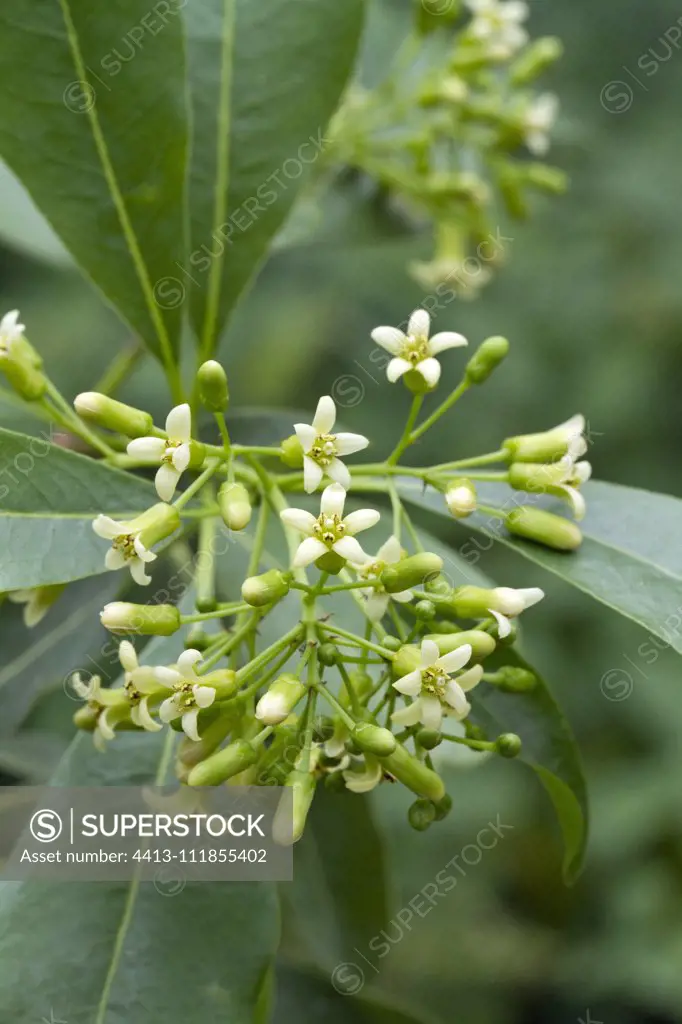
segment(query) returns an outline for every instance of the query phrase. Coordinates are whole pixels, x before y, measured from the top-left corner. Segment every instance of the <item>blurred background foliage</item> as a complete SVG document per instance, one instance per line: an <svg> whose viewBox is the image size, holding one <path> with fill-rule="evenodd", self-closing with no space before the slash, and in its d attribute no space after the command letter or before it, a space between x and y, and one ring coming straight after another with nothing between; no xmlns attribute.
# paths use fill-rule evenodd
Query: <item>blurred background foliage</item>
<svg viewBox="0 0 682 1024"><path fill-rule="evenodd" d="M421 836L407 828L405 795L388 786L375 803L388 873L391 920L496 815L512 828L423 919L416 916L381 961L367 945L378 934L370 919L340 958L363 966L368 999L375 988L422 1010L423 1020L476 1024L682 1021L682 826L679 661L640 630L504 551L490 551L480 565L494 579L512 586L541 584L549 596L525 628L525 650L547 679L574 726L585 761L594 817L587 869L573 889L564 889L560 874L560 848L550 806L532 775L519 765L498 761L447 769L455 806L450 817ZM682 156L678 103L682 82L682 53L662 38L680 16L679 3L593 0L531 1L531 31L561 36L567 51L548 83L562 98L562 114L550 157L571 174L572 188L565 199L538 199L529 223L499 222L507 239L509 260L476 303L454 301L439 313L438 328L460 330L475 344L498 332L510 337L513 352L502 370L421 444L420 463L494 449L505 435L542 429L581 410L590 420L593 465L598 478L679 494L682 477L678 456L682 317L682 220L675 204ZM335 393L348 425L372 438L374 453L389 451L407 413L408 394L387 385L371 355L370 329L380 323L400 323L424 296L404 271L408 261L428 254L429 240L397 238L370 210L366 245L347 245L342 217L320 243L283 249L272 259L234 320L221 349L236 406L313 406L320 393ZM116 351L129 343L125 330L80 276L7 247L0 250L0 308L18 308L53 377L70 397L93 386ZM1 692L0 758L5 778L42 778L66 741L72 707L62 689L63 672L85 657L71 608L56 608L44 626L74 637L70 663L55 663L51 640L32 635L22 674ZM362 63L372 79L403 30L407 0L375 0ZM123 395L162 416L168 403L160 373L149 359L138 366ZM361 1002L335 995L322 976L309 1019L365 1020ZM300 1019L296 971L283 974L277 1020ZM26 644L15 607L3 609L3 653ZM626 82L628 109L611 113L599 99L610 81ZM4 425L35 430L22 412L3 403L0 413ZM657 72L645 78L637 64L652 47L657 56ZM363 898L360 875L348 879L348 899ZM446 385L457 380L457 356L444 363ZM467 535L454 523L444 539L456 547ZM324 911L312 903L309 926L314 935ZM102 595L83 593L94 616ZM366 1019L402 1021L398 1011Z"/></svg>

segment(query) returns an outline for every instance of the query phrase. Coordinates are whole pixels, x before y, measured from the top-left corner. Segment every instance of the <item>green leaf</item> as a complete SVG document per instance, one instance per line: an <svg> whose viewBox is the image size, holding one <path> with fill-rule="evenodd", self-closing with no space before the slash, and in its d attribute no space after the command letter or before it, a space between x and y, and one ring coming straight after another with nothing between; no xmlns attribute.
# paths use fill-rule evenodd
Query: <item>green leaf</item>
<svg viewBox="0 0 682 1024"><path fill-rule="evenodd" d="M194 131L190 185L191 252L186 273L193 283L192 321L206 359L210 356L230 312L265 256L269 244L285 220L309 167L316 161L324 144L324 131L351 70L361 30L363 0L258 0L187 0L184 11L189 40L188 50Z"/></svg>
<svg viewBox="0 0 682 1024"><path fill-rule="evenodd" d="M137 514L158 501L152 484L92 459L53 445L42 439L0 429L0 592L68 582L103 572L107 543L96 536L91 528L96 514L105 513L121 519Z"/></svg>
<svg viewBox="0 0 682 1024"><path fill-rule="evenodd" d="M60 268L73 266L71 258L48 223L36 208L29 195L8 167L0 161L0 236L6 245L22 253Z"/></svg>
<svg viewBox="0 0 682 1024"><path fill-rule="evenodd" d="M181 308L167 282L169 270L184 254L183 203L187 147L185 65L181 14L176 9L163 16L145 0L94 6L87 0L56 0L46 5L27 0L7 0L0 11L0 87L11 100L0 107L0 155L17 175L78 264L123 317L169 367L180 342Z"/></svg>
<svg viewBox="0 0 682 1024"><path fill-rule="evenodd" d="M576 553L564 554L510 536L499 522L481 514L474 515L463 524L486 536L484 544L474 538L461 543L457 548L466 563L475 564L494 541L501 543L663 639L682 654L681 606L682 574L682 550L679 543L679 525L682 520L682 500L669 496L603 482L591 482L584 488L588 514L580 525L585 539ZM400 494L412 503L449 518L442 495L401 480ZM481 500L510 508L512 492L504 486L480 486ZM516 495L516 504L538 504L536 495ZM566 508L556 503L546 503L551 510L566 513Z"/></svg>
<svg viewBox="0 0 682 1024"><path fill-rule="evenodd" d="M173 897L161 895L153 883L49 883L3 884L0 888L0 1003L8 1019L28 1022L43 1017L68 1020L69 1024L115 1024L153 1017L167 1024L185 1024L193 1019L206 1024L251 1024L278 943L279 915L275 886L266 883L190 884ZM95 752L90 736L82 735L75 740L53 782L61 786L136 785L166 779L175 733L166 729L163 734L120 734L104 756ZM150 660L163 663L174 660L181 649L178 639L157 640L146 652Z"/></svg>

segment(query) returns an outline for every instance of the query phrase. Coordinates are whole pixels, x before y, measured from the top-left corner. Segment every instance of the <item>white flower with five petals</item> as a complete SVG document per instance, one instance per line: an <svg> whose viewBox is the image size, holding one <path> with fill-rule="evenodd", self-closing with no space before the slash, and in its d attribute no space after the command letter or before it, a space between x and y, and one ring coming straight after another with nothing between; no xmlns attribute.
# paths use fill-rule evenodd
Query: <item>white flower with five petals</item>
<svg viewBox="0 0 682 1024"><path fill-rule="evenodd" d="M429 388L434 388L438 383L441 373L441 366L436 356L450 348L466 346L468 342L462 335L454 332L440 332L429 339L430 317L427 311L418 308L410 317L406 334L396 327L380 326L372 331L372 339L393 356L387 367L387 377L390 382L394 382L410 371L415 371L421 375Z"/></svg>
<svg viewBox="0 0 682 1024"><path fill-rule="evenodd" d="M105 565L107 569L115 571L127 565L135 582L141 585L148 585L152 578L145 573L145 565L158 557L146 548L140 537L143 526L137 527L134 521L117 521L101 513L93 522L93 530L99 537L112 541L112 545L105 558Z"/></svg>
<svg viewBox="0 0 682 1024"><path fill-rule="evenodd" d="M216 699L216 689L203 684L201 678L195 671L195 667L202 657L201 652L189 648L181 654L176 665L170 668L160 667L155 670L156 679L164 686L172 688L174 692L160 704L159 715L163 723L168 723L182 716L182 728L186 735L195 742L201 741L198 731L198 715L201 710L210 706Z"/></svg>
<svg viewBox="0 0 682 1024"><path fill-rule="evenodd" d="M0 321L0 354L7 355L11 355L14 343L23 337L25 326L18 322L19 314L19 310L13 310L4 315Z"/></svg>
<svg viewBox="0 0 682 1024"><path fill-rule="evenodd" d="M374 582L378 580L387 566L397 564L403 556L403 549L397 537L391 536L379 549L375 557L369 557L367 562L362 565L353 566L359 578ZM409 603L413 597L412 591L407 590L389 595L381 585L377 585L361 592L366 598L366 612L369 619L374 622L380 621L387 612L391 599L399 603Z"/></svg>
<svg viewBox="0 0 682 1024"><path fill-rule="evenodd" d="M371 509L364 509L352 512L344 518L343 513L347 491L336 482L324 490L321 497L321 512L317 518L306 510L291 508L283 510L279 515L284 524L292 527L305 536L294 557L293 568L306 567L331 550L351 563L364 564L369 558L355 538L356 534L374 526L380 519L380 513Z"/></svg>
<svg viewBox="0 0 682 1024"><path fill-rule="evenodd" d="M294 425L294 429L303 449L304 455L304 485L306 492L311 493L315 491L321 482L325 473L335 482L348 489L351 483L350 473L340 458L360 451L368 446L369 440L362 435L351 433L332 433L336 418L336 406L331 396L322 396L319 401L312 425L300 423Z"/></svg>
<svg viewBox="0 0 682 1024"><path fill-rule="evenodd" d="M189 466L191 455L191 411L188 403L173 408L168 415L166 422L167 438L159 438L150 436L133 439L127 446L127 452L131 456L153 465L161 463L155 478L156 491L163 501L170 501L181 475Z"/></svg>
<svg viewBox="0 0 682 1024"><path fill-rule="evenodd" d="M529 13L528 4L522 0L508 0L504 3L499 0L465 0L466 4L473 16L469 28L470 34L485 44L491 56L501 59L508 59L524 46L528 39L528 33L522 26Z"/></svg>
<svg viewBox="0 0 682 1024"><path fill-rule="evenodd" d="M160 690L157 675L157 669L150 666L140 666L135 649L129 641L124 640L119 645L119 660L124 670L124 688L131 707L130 716L133 724L147 731L154 732L161 730L163 726L152 718L148 705L149 695Z"/></svg>
<svg viewBox="0 0 682 1024"><path fill-rule="evenodd" d="M479 683L483 673L482 665L474 666L456 679L450 678L452 674L465 666L471 658L472 646L465 644L451 652L441 656L437 644L432 640L424 639L421 646L421 661L419 667L392 684L399 693L415 698L410 705L393 713L392 721L399 725L410 726L420 722L428 729L440 731L443 715L450 714L461 720L469 714L470 707L465 694Z"/></svg>

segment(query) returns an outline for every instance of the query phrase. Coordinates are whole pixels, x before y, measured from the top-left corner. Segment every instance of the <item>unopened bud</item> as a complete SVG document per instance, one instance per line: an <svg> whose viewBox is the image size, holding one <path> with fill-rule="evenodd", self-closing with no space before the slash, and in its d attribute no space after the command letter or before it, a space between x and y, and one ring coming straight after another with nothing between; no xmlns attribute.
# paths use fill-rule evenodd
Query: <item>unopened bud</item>
<svg viewBox="0 0 682 1024"><path fill-rule="evenodd" d="M180 628L181 622L180 612L176 606L168 604L150 605L143 605L121 602L107 603L99 615L102 625L113 633L122 635L131 634L169 636L173 634Z"/></svg>
<svg viewBox="0 0 682 1024"><path fill-rule="evenodd" d="M281 461L291 469L302 469L304 456L303 449L297 436L294 434L281 442Z"/></svg>
<svg viewBox="0 0 682 1024"><path fill-rule="evenodd" d="M191 786L216 786L239 774L255 763L258 755L256 750L251 744L241 739L235 741L223 749L209 757L193 768L189 774L187 782Z"/></svg>
<svg viewBox="0 0 682 1024"><path fill-rule="evenodd" d="M484 341L469 361L466 367L466 378L470 383L479 385L486 381L499 364L506 358L509 350L509 343L507 339L501 336L493 336Z"/></svg>
<svg viewBox="0 0 682 1024"><path fill-rule="evenodd" d="M281 599L289 593L290 585L283 573L278 570L274 569L261 575L247 578L242 585L242 598L253 607L263 607Z"/></svg>
<svg viewBox="0 0 682 1024"><path fill-rule="evenodd" d="M451 514L456 518L465 518L472 514L476 509L477 505L477 499L475 487L471 481L465 478L461 478L453 481L449 486L445 494L446 503Z"/></svg>
<svg viewBox="0 0 682 1024"><path fill-rule="evenodd" d="M284 785L293 791L293 813L291 799L287 793L283 794L274 817L272 833L275 841L280 845L290 845L298 841L303 834L308 813L315 793L316 779L312 773L295 769L288 776Z"/></svg>
<svg viewBox="0 0 682 1024"><path fill-rule="evenodd" d="M443 560L436 554L426 552L407 557L394 564L387 567L380 576L381 582L387 593L398 593L420 585L426 580L440 572L443 566Z"/></svg>
<svg viewBox="0 0 682 1024"><path fill-rule="evenodd" d="M435 618L437 611L435 604L432 601L425 599L418 602L414 605L413 610L417 618L425 621L429 621Z"/></svg>
<svg viewBox="0 0 682 1024"><path fill-rule="evenodd" d="M563 53L563 45L557 37L548 36L537 39L528 46L510 68L510 80L513 85L524 85L536 79L549 67L559 60Z"/></svg>
<svg viewBox="0 0 682 1024"><path fill-rule="evenodd" d="M452 809L453 803L452 799L447 792L441 800L434 804L435 810L435 821L441 821L449 814Z"/></svg>
<svg viewBox="0 0 682 1024"><path fill-rule="evenodd" d="M19 358L4 352L0 352L0 371L4 374L14 391L27 401L38 401L44 394L47 387L47 381L42 372L29 361Z"/></svg>
<svg viewBox="0 0 682 1024"><path fill-rule="evenodd" d="M307 687L294 675L286 673L273 682L266 692L260 699L256 707L255 716L266 725L277 725L285 720L307 691Z"/></svg>
<svg viewBox="0 0 682 1024"><path fill-rule="evenodd" d="M197 378L198 389L201 400L206 409L213 412L222 412L227 408L229 400L229 392L227 378L225 371L221 364L214 360L209 360L201 365L198 371Z"/></svg>
<svg viewBox="0 0 682 1024"><path fill-rule="evenodd" d="M566 466L558 462L550 463L516 462L509 465L508 478L510 486L515 489L533 493L542 493L547 491L549 487L559 486L565 481L567 473Z"/></svg>
<svg viewBox="0 0 682 1024"><path fill-rule="evenodd" d="M496 672L494 678L491 680L497 688L506 692L527 692L534 689L537 685L537 678L534 673L526 669L515 666L504 666Z"/></svg>
<svg viewBox="0 0 682 1024"><path fill-rule="evenodd" d="M252 512L252 506L248 491L243 484L235 482L229 482L222 485L218 494L218 504L223 521L228 528L235 531L243 530L251 520Z"/></svg>
<svg viewBox="0 0 682 1024"><path fill-rule="evenodd" d="M423 799L419 799L410 806L408 813L408 820L411 827L418 831L426 831L434 821L436 817L436 809L432 800Z"/></svg>
<svg viewBox="0 0 682 1024"><path fill-rule="evenodd" d="M140 538L145 547L149 550L155 544L171 536L181 526L180 512L173 506L163 502L159 502L134 519L130 526L137 530L141 530Z"/></svg>
<svg viewBox="0 0 682 1024"><path fill-rule="evenodd" d="M364 752L373 754L380 757L387 756L394 752L397 744L395 737L389 730L370 723L359 723L353 731L352 735L359 748Z"/></svg>
<svg viewBox="0 0 682 1024"><path fill-rule="evenodd" d="M442 741L442 734L435 730L421 729L416 736L416 741L419 746L426 750L431 750L436 748Z"/></svg>
<svg viewBox="0 0 682 1024"><path fill-rule="evenodd" d="M506 439L502 446L508 455L510 462L535 462L548 463L561 458L569 453L574 459L586 451L587 445L582 435L585 428L584 416L576 415L564 423L545 432L516 436Z"/></svg>
<svg viewBox="0 0 682 1024"><path fill-rule="evenodd" d="M487 633L482 630L463 630L457 633L445 634L431 634L427 637L437 644L441 656L457 649L464 645L469 644L472 648L472 662L483 660L492 654L496 647L495 640Z"/></svg>
<svg viewBox="0 0 682 1024"><path fill-rule="evenodd" d="M325 666L330 667L336 664L339 659L339 650L334 643L323 643L318 650L318 657L320 662Z"/></svg>
<svg viewBox="0 0 682 1024"><path fill-rule="evenodd" d="M392 775L418 796L424 797L435 802L441 800L445 794L445 789L442 779L431 769L408 752L402 744L397 744L395 751L387 757L380 758L385 771Z"/></svg>
<svg viewBox="0 0 682 1024"><path fill-rule="evenodd" d="M574 551L582 544L582 533L575 523L553 513L527 506L521 506L514 509L507 514L505 521L506 528L513 535L562 551Z"/></svg>
<svg viewBox="0 0 682 1024"><path fill-rule="evenodd" d="M522 747L522 741L518 735L511 733L506 733L498 737L495 743L495 750L500 756L511 759L516 757L521 753Z"/></svg>
<svg viewBox="0 0 682 1024"><path fill-rule="evenodd" d="M105 395L95 392L86 392L78 395L73 402L76 411L82 419L95 425L134 438L150 435L154 426L152 416L148 413L120 402Z"/></svg>
<svg viewBox="0 0 682 1024"><path fill-rule="evenodd" d="M186 649L193 649L203 651L207 649L215 639L215 635L209 635L200 623L195 623L186 635L184 639L184 645Z"/></svg>

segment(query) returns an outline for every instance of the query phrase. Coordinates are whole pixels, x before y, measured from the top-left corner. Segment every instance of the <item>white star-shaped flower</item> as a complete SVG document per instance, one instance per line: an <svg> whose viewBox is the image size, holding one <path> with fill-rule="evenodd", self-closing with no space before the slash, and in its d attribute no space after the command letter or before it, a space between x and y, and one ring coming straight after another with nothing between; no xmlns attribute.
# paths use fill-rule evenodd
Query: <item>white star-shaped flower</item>
<svg viewBox="0 0 682 1024"><path fill-rule="evenodd" d="M559 107L558 99L554 94L546 93L539 96L531 103L524 116L523 121L524 139L527 147L534 156L544 156L550 148L550 132L557 118Z"/></svg>
<svg viewBox="0 0 682 1024"><path fill-rule="evenodd" d="M441 371L440 362L434 357L451 348L465 346L469 343L462 335L454 332L440 332L429 339L430 317L427 311L418 308L410 317L406 334L397 328L386 326L377 327L372 332L372 339L393 356L387 367L387 377L390 382L394 382L410 371L417 371L423 378L429 388L434 388L440 379Z"/></svg>
<svg viewBox="0 0 682 1024"><path fill-rule="evenodd" d="M13 344L24 336L25 326L18 322L19 314L19 310L13 310L4 315L0 323L0 354L7 355L11 355Z"/></svg>
<svg viewBox="0 0 682 1024"><path fill-rule="evenodd" d="M469 30L472 36L487 44L490 54L503 60L509 58L525 45L528 40L528 33L522 26L529 13L528 5L522 0L508 0L504 2L497 0L465 0L467 6L473 15Z"/></svg>
<svg viewBox="0 0 682 1024"><path fill-rule="evenodd" d="M397 725L410 726L420 721L427 729L440 731L443 714L452 714L459 720L465 719L471 709L465 694L480 682L483 672L482 665L474 666L455 680L450 678L451 674L464 667L471 658L472 646L465 644L451 652L441 656L437 644L432 640L424 639L421 646L421 662L420 667L393 683L394 688L402 694L415 698L410 706L393 712L392 719Z"/></svg>
<svg viewBox="0 0 682 1024"><path fill-rule="evenodd" d="M99 537L112 541L112 545L105 558L105 565L107 569L115 571L128 565L133 579L140 585L147 585L152 581L145 571L145 564L157 559L157 555L147 549L140 538L143 527L136 527L134 522L117 521L101 513L93 522L93 530Z"/></svg>
<svg viewBox="0 0 682 1024"><path fill-rule="evenodd" d="M517 616L543 599L545 595L541 588L522 588L518 589L506 587L498 587L491 590L495 600L495 606L488 609L498 623L498 634L502 639L509 635L511 631L510 619Z"/></svg>
<svg viewBox="0 0 682 1024"><path fill-rule="evenodd" d="M344 518L343 514L346 492L339 484L335 483L326 488L321 495L321 511L318 517L305 510L290 508L281 512L280 517L285 524L292 527L305 536L297 551L293 561L293 568L306 567L331 550L351 563L364 564L368 557L354 536L358 533L374 526L380 519L379 511L371 509L364 509L353 512Z"/></svg>
<svg viewBox="0 0 682 1024"><path fill-rule="evenodd" d="M362 435L351 433L332 433L336 418L336 406L331 396L322 396L319 401L312 425L298 423L293 426L303 449L304 455L304 488L309 493L314 492L321 482L325 473L335 482L348 489L351 483L351 474L340 458L355 453L367 447L370 441Z"/></svg>
<svg viewBox="0 0 682 1024"><path fill-rule="evenodd" d="M181 654L176 665L170 668L159 668L155 670L156 679L164 686L172 687L175 692L160 704L159 715L162 722L168 723L182 716L182 727L186 735L195 742L201 741L198 731L198 715L201 710L210 706L215 701L216 691L214 687L203 685L201 678L195 671L195 667L202 657L201 652L189 648Z"/></svg>
<svg viewBox="0 0 682 1024"><path fill-rule="evenodd" d="M158 692L159 686L157 675L158 670L150 666L140 666L135 649L129 641L123 640L119 647L119 659L124 671L124 688L131 707L130 716L133 724L147 731L154 732L161 730L163 726L152 718L148 705L150 693Z"/></svg>
<svg viewBox="0 0 682 1024"><path fill-rule="evenodd" d="M190 406L186 403L172 408L166 420L167 439L149 436L133 439L127 446L128 454L152 465L161 463L155 478L156 491L163 501L170 501L181 475L189 466L191 454L190 444L192 427Z"/></svg>
<svg viewBox="0 0 682 1024"><path fill-rule="evenodd" d="M379 549L375 557L369 557L368 561L361 565L353 566L359 578L373 581L378 580L386 567L398 563L403 557L402 547L397 537L391 536ZM401 603L409 603L412 599L413 593L409 590L391 594L387 593L381 585L361 591L366 598L366 610L368 618L374 622L380 621L386 613L391 599Z"/></svg>

